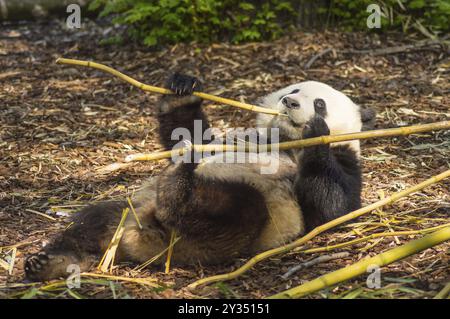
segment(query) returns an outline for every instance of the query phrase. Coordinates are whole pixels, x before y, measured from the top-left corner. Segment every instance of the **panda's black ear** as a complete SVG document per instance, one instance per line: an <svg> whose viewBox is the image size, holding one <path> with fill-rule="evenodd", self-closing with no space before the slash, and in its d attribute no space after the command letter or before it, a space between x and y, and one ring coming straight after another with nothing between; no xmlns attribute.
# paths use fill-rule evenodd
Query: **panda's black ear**
<svg viewBox="0 0 450 319"><path fill-rule="evenodd" d="M365 131L374 129L376 117L376 113L375 110L369 107L360 107L360 111L362 124L362 131Z"/></svg>

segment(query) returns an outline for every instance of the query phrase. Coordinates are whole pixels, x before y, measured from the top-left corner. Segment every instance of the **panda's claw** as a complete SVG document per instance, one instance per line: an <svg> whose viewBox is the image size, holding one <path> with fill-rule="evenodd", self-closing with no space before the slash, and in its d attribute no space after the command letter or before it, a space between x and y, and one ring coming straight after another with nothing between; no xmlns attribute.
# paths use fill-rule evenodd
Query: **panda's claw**
<svg viewBox="0 0 450 319"><path fill-rule="evenodd" d="M32 270L36 269L40 269L49 262L49 256L44 252L42 251L38 253L30 256L31 257L28 257L25 263L25 268L28 268Z"/></svg>
<svg viewBox="0 0 450 319"><path fill-rule="evenodd" d="M191 95L194 91L195 90L199 88L200 84L199 80L195 77L190 76L178 73L175 73L169 78L167 87L175 93L175 94L180 96Z"/></svg>
<svg viewBox="0 0 450 319"><path fill-rule="evenodd" d="M41 251L41 252L31 255L26 259L24 265L25 275L28 280L35 281L43 281L52 279L64 276L68 265L72 263L78 264L78 260L72 255L63 253L61 254L57 254L49 253L45 251Z"/></svg>

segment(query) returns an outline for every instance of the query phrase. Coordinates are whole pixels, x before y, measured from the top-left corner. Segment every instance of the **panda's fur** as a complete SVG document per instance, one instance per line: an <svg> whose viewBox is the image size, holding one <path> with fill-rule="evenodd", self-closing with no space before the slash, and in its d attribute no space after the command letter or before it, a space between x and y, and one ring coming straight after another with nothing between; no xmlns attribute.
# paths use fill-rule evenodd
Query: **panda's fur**
<svg viewBox="0 0 450 319"><path fill-rule="evenodd" d="M200 164L177 162L170 165L158 176L149 180L132 202L143 228L138 227L133 214L129 214L115 260L142 263L159 254L167 248L173 229L180 238L174 247L172 260L174 264L182 265L199 263L204 265L230 262L235 257L248 255L289 242L309 229L360 207L361 175L359 164L359 141L352 141L331 145L320 145L293 152L280 152L276 156L280 166L275 174L261 174L261 168L272 155L250 154L260 161L236 164L218 163L218 155L203 159ZM290 86L267 96L260 101L260 105L276 109L287 116L258 115L257 122L260 128L279 128L283 141L331 134L356 132L361 130L362 121L359 107L343 94L322 83L309 81ZM25 264L26 276L32 280L46 280L68 275L65 270L69 264L78 264L84 271L99 261L98 257L106 250L119 222L123 209L129 205L125 201L102 203L86 207L75 215L72 225L58 236L40 252L27 258ZM201 108L201 99L190 94L194 87L200 90L200 83L194 78L177 74L169 79L167 87L178 94L163 97L159 105L160 138L164 147L171 149L178 141L171 140L171 132L178 127L184 127L192 131L194 120L202 119L203 131L209 127ZM321 98L326 104L325 112L316 108ZM166 259L162 256L153 264L160 264ZM287 107L286 98L296 107Z"/></svg>
<svg viewBox="0 0 450 319"><path fill-rule="evenodd" d="M257 117L257 124L259 128L273 127L280 128L282 137L287 140L302 139L302 130L295 126L295 123L304 124L315 115L314 100L318 98L324 100L327 108L326 114L321 115L325 118L332 135L348 133L361 131L362 127L361 112L361 108L350 100L346 95L321 82L311 81L307 81L292 85L268 95L261 99L259 103L263 106L273 108L283 113L287 113L289 117L275 117L271 115L259 113ZM359 154L360 149L359 140L355 140L348 142L341 142L340 145L348 145ZM289 99L298 103L300 107L296 108L288 108L283 104L282 99ZM339 145L339 143L331 145L334 146Z"/></svg>

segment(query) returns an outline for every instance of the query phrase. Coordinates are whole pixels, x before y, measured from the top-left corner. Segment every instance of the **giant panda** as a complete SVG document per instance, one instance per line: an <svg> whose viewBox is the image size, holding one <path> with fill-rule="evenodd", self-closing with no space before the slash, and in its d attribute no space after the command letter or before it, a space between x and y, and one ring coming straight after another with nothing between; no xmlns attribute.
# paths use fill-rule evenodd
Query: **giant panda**
<svg viewBox="0 0 450 319"><path fill-rule="evenodd" d="M159 254L168 247L172 231L180 237L173 250L172 263L180 265L228 263L236 257L252 254L287 243L308 230L360 207L361 180L359 140L322 145L276 154L279 165L274 174L261 174L262 160L242 163L226 163L217 161L218 154L202 159L201 163L177 161L170 164L160 175L149 180L145 187L131 200L143 227L138 226L132 214L129 214L115 260L142 263ZM260 99L260 105L278 110L284 116L258 115L257 122L260 129L278 129L280 138L285 141L331 134L359 132L362 127L365 113L344 94L323 83L308 81L289 86ZM99 261L99 256L104 253L118 225L122 212L129 204L125 201L112 201L89 206L76 213L70 226L39 252L28 257L25 262L25 271L27 279L40 281L67 276L67 265L77 264L83 272ZM203 132L210 127L201 106L202 100L191 93L195 90L201 90L201 83L197 78L175 73L169 79L166 86L175 93L162 97L157 107L161 144L168 149L175 147L179 141L171 139L173 130L181 127L193 132L195 120L201 120ZM166 259L162 256L153 264L160 264ZM268 153L267 157L276 156Z"/></svg>

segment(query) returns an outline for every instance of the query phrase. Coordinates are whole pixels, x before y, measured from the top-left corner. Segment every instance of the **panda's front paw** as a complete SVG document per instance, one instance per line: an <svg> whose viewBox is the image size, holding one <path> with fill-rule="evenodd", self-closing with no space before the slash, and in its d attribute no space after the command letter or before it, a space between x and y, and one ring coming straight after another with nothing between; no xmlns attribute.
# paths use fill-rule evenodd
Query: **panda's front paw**
<svg viewBox="0 0 450 319"><path fill-rule="evenodd" d="M184 74L176 73L169 77L167 82L166 87L173 91L176 94L182 96L187 95L191 95L195 91L201 90L201 82L195 77L189 76Z"/></svg>
<svg viewBox="0 0 450 319"><path fill-rule="evenodd" d="M315 115L312 119L307 122L303 130L303 139L311 138L316 137L328 135L330 135L330 131L328 126L323 117L319 115Z"/></svg>

